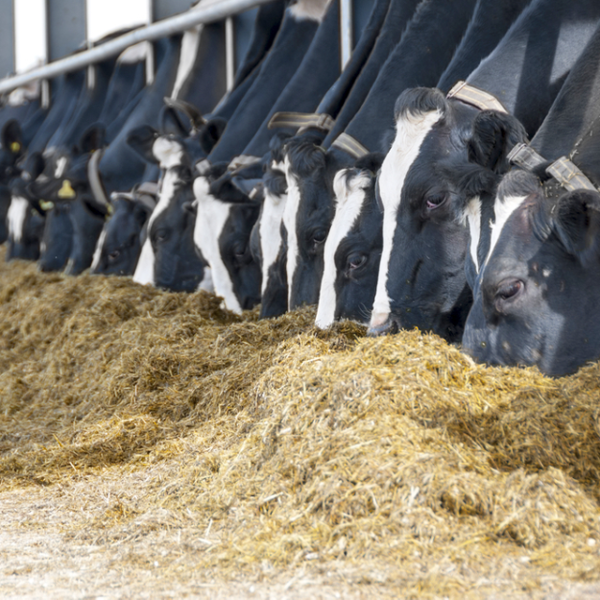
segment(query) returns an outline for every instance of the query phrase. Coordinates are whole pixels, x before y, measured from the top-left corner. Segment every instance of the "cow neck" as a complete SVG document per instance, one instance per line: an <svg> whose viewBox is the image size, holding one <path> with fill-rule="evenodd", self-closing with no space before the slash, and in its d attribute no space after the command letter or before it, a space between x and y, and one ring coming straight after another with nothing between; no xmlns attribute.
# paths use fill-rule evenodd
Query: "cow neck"
<svg viewBox="0 0 600 600"><path fill-rule="evenodd" d="M418 86L430 87L435 86L451 59L455 50L462 38L472 16L476 0L460 0L449 3L444 0L429 0L419 5L404 35L383 67L362 106L344 131L368 150L375 151L381 148L383 135L395 126L394 107L399 94L406 89ZM444 31L444 35L440 37L439 31Z"/></svg>
<svg viewBox="0 0 600 600"><path fill-rule="evenodd" d="M420 0L391 0L381 29L366 63L348 93L341 107L339 107L336 115L331 107L324 107L327 98L323 99L319 113L324 111L336 117L336 124L323 143L324 147L328 148L338 135L344 131L352 119L359 110L378 76L385 62L392 53L404 34Z"/></svg>
<svg viewBox="0 0 600 600"><path fill-rule="evenodd" d="M503 38L496 48L467 78L468 83L495 96L524 126L530 137L534 135L548 112L567 76L593 35L600 19L600 3L595 0L583 0L576 2L569 0L533 0Z"/></svg>

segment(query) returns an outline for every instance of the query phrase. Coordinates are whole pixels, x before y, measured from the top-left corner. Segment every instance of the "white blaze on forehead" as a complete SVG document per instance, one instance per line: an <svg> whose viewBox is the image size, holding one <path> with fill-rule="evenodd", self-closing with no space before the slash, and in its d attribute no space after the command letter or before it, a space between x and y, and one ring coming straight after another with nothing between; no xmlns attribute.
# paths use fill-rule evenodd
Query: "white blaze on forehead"
<svg viewBox="0 0 600 600"><path fill-rule="evenodd" d="M180 143L163 136L159 136L154 142L152 149L152 153L159 162L162 169L168 169L182 164L184 153L183 149Z"/></svg>
<svg viewBox="0 0 600 600"><path fill-rule="evenodd" d="M232 206L218 200L209 193L210 184L206 177L200 176L194 180L194 192L198 205L194 234L194 243L200 250L204 258L210 267L215 293L224 298L225 306L230 310L241 315L242 309L234 290L233 283L220 251L219 240L230 214Z"/></svg>
<svg viewBox="0 0 600 600"><path fill-rule="evenodd" d="M288 191L287 199L283 213L283 222L285 226L287 234L287 254L286 261L288 288L288 307L291 303L292 285L298 262L299 247L296 229L297 215L299 208L301 198L299 184L296 176L292 171L289 159L286 155L284 164Z"/></svg>
<svg viewBox="0 0 600 600"><path fill-rule="evenodd" d="M470 234L470 254L477 273L479 272L478 255L477 251L481 235L481 204L480 197L476 196L468 202L465 212L465 216Z"/></svg>
<svg viewBox="0 0 600 600"><path fill-rule="evenodd" d="M337 278L337 270L335 262L335 254L341 242L355 225L363 207L366 197L365 190L369 184L371 176L363 172L351 178L346 177L347 170L337 172L334 178L335 208L335 215L324 246L324 269L321 284L315 325L322 329L329 327L335 321L335 310L337 303L337 295L335 289L335 282Z"/></svg>
<svg viewBox="0 0 600 600"><path fill-rule="evenodd" d="M15 243L20 243L23 237L23 233L27 212L29 208L29 202L24 198L16 196L12 198L7 214L7 219L10 236Z"/></svg>
<svg viewBox="0 0 600 600"><path fill-rule="evenodd" d="M389 265L391 257L393 240L397 223L397 214L400 203L402 190L408 172L418 155L423 141L435 124L441 119L442 115L441 111L432 111L425 113L413 114L409 112L399 118L396 124L396 138L382 165L379 177L379 191L384 210L383 227L383 245L376 292L370 325L375 326L382 325L388 318L391 308L391 301L388 295L387 288Z"/></svg>
<svg viewBox="0 0 600 600"><path fill-rule="evenodd" d="M276 195L265 188L265 196L259 224L259 234L262 258L262 275L261 292L264 296L268 283L268 275L270 267L274 264L277 259L282 243L281 228L281 224L287 200L287 193L280 195Z"/></svg>
<svg viewBox="0 0 600 600"><path fill-rule="evenodd" d="M179 62L176 79L171 96L173 99L177 99L182 88L188 79L193 69L198 51L203 26L200 25L185 32L182 41Z"/></svg>
<svg viewBox="0 0 600 600"><path fill-rule="evenodd" d="M149 219L147 229L147 236L142 248L132 280L143 285L150 284L154 285L155 278L154 277L155 253L151 243L151 235L152 227L158 216L164 212L169 206L176 192L176 184L178 180L176 173L171 171L167 171L164 176L158 202Z"/></svg>
<svg viewBox="0 0 600 600"><path fill-rule="evenodd" d="M491 228L490 245L486 259L485 264L487 264L506 222L513 213L525 200L528 196L508 196L503 198L496 197L494 207L495 221L489 224Z"/></svg>
<svg viewBox="0 0 600 600"><path fill-rule="evenodd" d="M98 268L99 265L103 247L106 237L106 229L107 225L105 224L98 240L96 246L91 267L92 271Z"/></svg>
<svg viewBox="0 0 600 600"><path fill-rule="evenodd" d="M67 158L65 157L61 157L57 160L55 170L55 178L57 179L61 178L66 168L67 164Z"/></svg>

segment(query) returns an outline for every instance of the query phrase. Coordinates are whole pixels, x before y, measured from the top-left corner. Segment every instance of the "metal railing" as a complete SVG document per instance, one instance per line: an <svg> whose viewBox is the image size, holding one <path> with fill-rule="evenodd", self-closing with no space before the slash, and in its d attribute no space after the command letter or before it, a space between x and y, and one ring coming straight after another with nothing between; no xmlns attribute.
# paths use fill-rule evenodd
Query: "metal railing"
<svg viewBox="0 0 600 600"><path fill-rule="evenodd" d="M151 41L175 34L198 25L222 20L244 11L272 1L273 0L221 0L163 20L159 22L148 25L96 47L53 62L25 73L0 80L0 94L10 91L20 86L25 85L39 79L49 79L71 71L86 67L120 53L130 46L145 41Z"/></svg>

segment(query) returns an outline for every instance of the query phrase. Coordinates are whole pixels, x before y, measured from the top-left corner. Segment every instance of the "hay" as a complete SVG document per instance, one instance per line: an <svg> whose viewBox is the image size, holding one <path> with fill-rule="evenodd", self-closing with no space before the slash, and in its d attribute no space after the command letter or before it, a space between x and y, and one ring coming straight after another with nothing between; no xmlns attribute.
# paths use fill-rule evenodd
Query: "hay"
<svg viewBox="0 0 600 600"><path fill-rule="evenodd" d="M356 571L356 585L376 583L361 567L380 563L391 590L397 585L404 595L452 596L538 589L540 576L593 580L600 578L600 366L593 363L569 378L552 380L533 369L492 368L478 365L439 338L411 330L390 338L366 339L360 326L344 322L325 334L312 328L314 313L305 309L272 321L258 321L256 311L237 317L219 308L220 301L207 294L177 295L142 287L123 279L85 276L74 278L37 273L32 265L13 263L0 268L0 490L21 490L33 485L72 487L96 477L120 487L119 499L82 526L65 526L65 533L108 544L162 529L194 527L210 532L209 540L193 550L197 567L228 577L232 573L261 571L265 564L284 569L313 561L347 565Z"/></svg>

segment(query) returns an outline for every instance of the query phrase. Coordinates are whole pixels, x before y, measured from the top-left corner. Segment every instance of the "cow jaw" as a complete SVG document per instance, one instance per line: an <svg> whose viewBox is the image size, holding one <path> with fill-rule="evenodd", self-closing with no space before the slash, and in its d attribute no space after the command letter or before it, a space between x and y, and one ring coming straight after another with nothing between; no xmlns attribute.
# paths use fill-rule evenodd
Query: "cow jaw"
<svg viewBox="0 0 600 600"><path fill-rule="evenodd" d="M397 224L397 215L401 200L402 192L407 174L418 155L422 144L428 134L434 126L443 116L441 112L436 110L415 115L408 113L399 118L396 124L396 138L382 165L379 177L379 189L384 211L383 226L383 246L377 287L370 324L371 333L376 333L387 321L391 311L391 302L387 290L387 286L393 241Z"/></svg>

